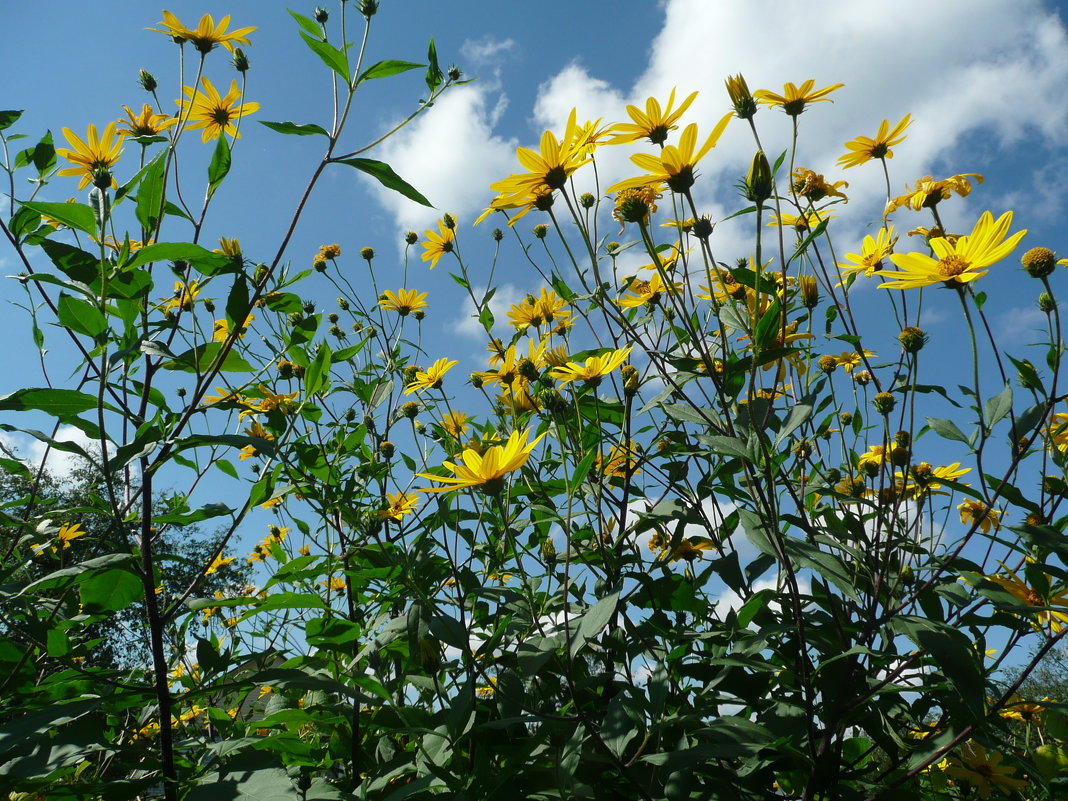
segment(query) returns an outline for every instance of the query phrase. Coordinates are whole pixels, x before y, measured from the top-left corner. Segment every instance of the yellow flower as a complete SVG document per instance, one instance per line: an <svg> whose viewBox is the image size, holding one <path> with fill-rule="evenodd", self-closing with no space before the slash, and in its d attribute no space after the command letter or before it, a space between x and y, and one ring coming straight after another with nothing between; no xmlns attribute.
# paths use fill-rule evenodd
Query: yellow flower
<svg viewBox="0 0 1068 801"><path fill-rule="evenodd" d="M1050 445L1062 453L1068 452L1068 413L1054 413L1051 417L1049 426L1045 429L1045 433Z"/></svg>
<svg viewBox="0 0 1068 801"><path fill-rule="evenodd" d="M682 193L688 191L695 181L694 166L715 146L734 114L730 112L722 117L699 150L695 151L698 136L696 123L692 123L686 126L680 138L678 146L672 145L665 146L658 155L642 154L631 155L631 161L649 174L625 180L608 188L607 193L613 193L628 188L645 186L657 183L665 183L673 192Z"/></svg>
<svg viewBox="0 0 1068 801"><path fill-rule="evenodd" d="M827 197L839 197L846 201L846 196L839 191L839 187L848 187L848 183L844 181L839 181L832 183L827 182L823 175L819 174L808 168L799 167L794 170L792 182L793 188L797 195L813 203L817 202Z"/></svg>
<svg viewBox="0 0 1068 801"><path fill-rule="evenodd" d="M405 395L415 392L420 392L424 390L437 389L441 387L444 375L454 366L458 364L458 360L450 360L445 357L437 360L428 370L416 372L415 380L408 384L405 389Z"/></svg>
<svg viewBox="0 0 1068 801"><path fill-rule="evenodd" d="M111 169L118 161L122 151L121 145L122 141L121 137L115 139L116 125L113 121L105 127L103 134L99 136L95 124L88 124L85 142L68 128L63 128L62 132L72 149L57 148L56 153L76 166L60 169L57 174L63 176L81 176L78 188L83 189L91 183L100 188L113 188L118 186L111 173Z"/></svg>
<svg viewBox="0 0 1068 801"><path fill-rule="evenodd" d="M558 297L555 291L541 287L539 296L528 295L522 302L511 306L508 315L511 320L510 324L520 329L530 326L539 327L544 324L551 324L556 322L558 328L565 328L572 324L572 313L567 307L567 302Z"/></svg>
<svg viewBox="0 0 1068 801"><path fill-rule="evenodd" d="M256 31L256 27L246 27L227 32L230 20L230 15L224 16L216 26L211 14L204 14L195 30L186 28L173 13L163 9L163 21L156 24L162 25L165 31L153 28L147 29L169 35L176 39L192 42L199 52L206 54L211 51L216 45L221 44L232 53L235 43L247 45L251 44L246 34Z"/></svg>
<svg viewBox="0 0 1068 801"><path fill-rule="evenodd" d="M847 253L845 257L848 261L837 263L839 268L846 273L862 272L869 277L875 274L883 265L883 260L890 255L897 240L894 234L894 226L887 228L881 228L875 239L870 234L864 237L860 254Z"/></svg>
<svg viewBox="0 0 1068 801"><path fill-rule="evenodd" d="M654 305L659 302L661 293L667 292L676 293L681 288L681 284L675 283L664 284L659 273L654 273L648 280L632 279L627 288L628 294L623 295L616 301L619 306L625 308L636 308L646 304Z"/></svg>
<svg viewBox="0 0 1068 801"><path fill-rule="evenodd" d="M1005 719L1014 720L1024 723L1036 723L1040 714L1046 709L1045 703L1053 700L1047 696L1040 701L1029 701L1016 696L1010 704L999 710L998 715Z"/></svg>
<svg viewBox="0 0 1068 801"><path fill-rule="evenodd" d="M578 169L591 160L583 153L588 143L577 125L574 109L570 115L562 139L558 140L550 130L543 133L538 152L522 147L517 148L516 154L521 165L530 172L514 174L503 180L492 184L490 188L498 192L498 196L491 204L491 208L506 207L499 204L549 196L551 201L551 193L564 187L568 178Z"/></svg>
<svg viewBox="0 0 1068 801"><path fill-rule="evenodd" d="M955 482L962 476L970 472L971 468L961 468L960 463L955 462L945 466L932 467L928 462L920 462L912 467L908 477L899 471L895 475L898 481L904 488L904 492L914 499L918 499L929 494L947 494L939 491L942 485L939 480L946 480ZM908 482L907 478L913 479Z"/></svg>
<svg viewBox="0 0 1068 801"><path fill-rule="evenodd" d="M517 351L516 345L510 345L502 352L496 349L491 343L491 356L488 363L495 369L472 373L487 386L499 381L502 385L509 386L519 378L519 365L524 359ZM532 339L527 339L528 348L527 357L538 369L544 367L547 348L545 342L536 342Z"/></svg>
<svg viewBox="0 0 1068 801"><path fill-rule="evenodd" d="M213 341L218 342L225 342L229 337L231 332L231 328L228 320L224 319L214 320L213 329ZM247 329L255 319L255 315L249 313L240 329L238 337L244 339Z"/></svg>
<svg viewBox="0 0 1068 801"><path fill-rule="evenodd" d="M555 368L551 371L552 377L561 382L562 385L581 380L592 386L597 386L602 378L621 366L631 353L633 345L622 349L612 350L602 355L587 358L583 365L570 360L565 366Z"/></svg>
<svg viewBox="0 0 1068 801"><path fill-rule="evenodd" d="M659 558L666 561L673 562L684 559L688 562L692 562L701 555L702 551L715 549L715 544L710 538L696 537L684 537L678 546L668 555L666 542Z"/></svg>
<svg viewBox="0 0 1068 801"><path fill-rule="evenodd" d="M455 244L455 220L452 227L446 226L445 220L438 220L439 233L425 229L426 241L421 243L425 251L421 257L423 261L430 261L430 269L434 268L443 254L453 252Z"/></svg>
<svg viewBox="0 0 1068 801"><path fill-rule="evenodd" d="M377 512L377 516L379 520L389 520L400 522L405 515L413 513L418 500L418 495L402 492L400 493L386 493L388 499L390 503L386 509L382 509Z"/></svg>
<svg viewBox="0 0 1068 801"><path fill-rule="evenodd" d="M194 302L200 291L199 285L195 279L186 284L177 280L174 285L174 294L169 298L163 298L164 303L159 308L166 313L173 313L179 310L188 311L192 309Z"/></svg>
<svg viewBox="0 0 1068 801"><path fill-rule="evenodd" d="M841 353L837 356L833 357L837 366L841 366L846 373L852 373L853 370L862 363L862 354L856 350ZM863 350L863 358L870 358L876 355L873 351Z"/></svg>
<svg viewBox="0 0 1068 801"><path fill-rule="evenodd" d="M985 275L989 266L1003 259L1013 251L1026 233L1026 229L1017 232L1006 238L1014 214L1009 210L995 221L991 213L985 211L969 235L961 236L954 244L943 238L930 239L929 245L939 259L922 253L892 254L891 259L898 271L879 270L878 275L893 279L880 285L885 288L920 288L936 284L965 284Z"/></svg>
<svg viewBox="0 0 1068 801"><path fill-rule="evenodd" d="M824 221L832 219L836 216L822 211L812 210L797 216L783 212L778 216L773 216L766 225L770 227L793 227L799 235L816 228Z"/></svg>
<svg viewBox="0 0 1068 801"><path fill-rule="evenodd" d="M612 446L606 459L602 453L598 455L595 465L606 477L626 478L638 472L638 465L640 458L639 446L628 440L625 444Z"/></svg>
<svg viewBox="0 0 1068 801"><path fill-rule="evenodd" d="M217 572L221 568L235 561L237 557L224 557L222 552L215 557L210 565L205 571L205 575L209 575Z"/></svg>
<svg viewBox="0 0 1068 801"><path fill-rule="evenodd" d="M117 125L126 127L118 127L117 132L120 136L131 136L135 137L160 135L164 131L177 123L177 118L155 113L153 108L148 104L143 104L143 109L137 116L129 106L123 105L128 118L118 120Z"/></svg>
<svg viewBox="0 0 1068 801"><path fill-rule="evenodd" d="M445 432L455 439L459 439L466 431L469 427L466 422L468 418L467 414L461 411L451 411L443 416L441 425Z"/></svg>
<svg viewBox="0 0 1068 801"><path fill-rule="evenodd" d="M954 191L963 198L971 192L971 179L975 179L980 185L983 181L983 176L979 174L959 174L937 181L930 176L923 176L916 181L915 189L893 199L888 203L884 215L888 215L902 206L906 206L915 211L919 211L924 208L934 208L941 200L948 199Z"/></svg>
<svg viewBox="0 0 1068 801"><path fill-rule="evenodd" d="M425 300L428 293L402 288L395 292L387 290L380 296L378 305L385 309L397 312L401 316L405 316L414 311L418 311L429 307Z"/></svg>
<svg viewBox="0 0 1068 801"><path fill-rule="evenodd" d="M238 139L240 135L234 121L259 109L259 104L255 102L236 104L240 97L240 92L236 80L232 81L230 89L226 96L222 97L207 77L202 77L203 92L187 85L183 90L187 97L176 101L180 106L183 114L188 120L188 129L202 128L202 141L206 142L217 138L224 133Z"/></svg>
<svg viewBox="0 0 1068 801"><path fill-rule="evenodd" d="M967 499L957 506L962 524L973 526L977 525L984 535L992 530L997 531L1001 528L1000 518L1001 512L997 510L989 509L983 502L970 499Z"/></svg>
<svg viewBox="0 0 1068 801"><path fill-rule="evenodd" d="M615 126L616 135L609 141L609 145L634 142L642 138L648 138L653 144L662 145L666 142L669 132L676 129L678 121L697 96L698 92L694 91L685 98L677 109L673 109L676 89L672 88L665 106L662 110L660 103L653 97L647 99L644 113L634 105L628 105L626 110L633 123L620 123Z"/></svg>
<svg viewBox="0 0 1068 801"><path fill-rule="evenodd" d="M834 84L814 91L815 79L809 79L799 87L792 83L785 83L782 96L766 90L759 90L754 93L755 100L771 107L779 106L789 115L795 117L804 112L805 106L809 103L824 101L832 102L827 95L845 85L841 83Z"/></svg>
<svg viewBox="0 0 1068 801"><path fill-rule="evenodd" d="M1016 768L1001 764L1003 757L999 752L987 752L983 745L970 740L961 750L960 754L951 756L946 770L947 774L968 784L976 790L980 798L987 799L991 797L991 789L996 790L999 795L1009 795L1028 786L1028 781L1011 777Z"/></svg>
<svg viewBox="0 0 1068 801"><path fill-rule="evenodd" d="M1068 588L1063 587L1055 593L1051 590L1048 598L1044 597L1026 583L1013 571L1002 565L1008 575L1001 574L986 576L987 580L997 585L1028 606L1040 608L1035 614L1036 620L1031 623L1037 629L1048 625L1054 634L1059 633L1068 625ZM1047 587L1052 584L1053 578L1046 573L1045 580Z"/></svg>
<svg viewBox="0 0 1068 801"><path fill-rule="evenodd" d="M327 582L326 580L319 582L329 590L327 591L344 591L347 587L347 580L342 577L336 576L330 578Z"/></svg>
<svg viewBox="0 0 1068 801"><path fill-rule="evenodd" d="M903 119L890 129L888 120L883 120L874 138L859 136L853 140L843 144L850 151L839 157L836 163L844 169L860 165L874 159L893 158L893 152L890 148L902 142L906 137L904 131L911 123L911 115L907 113Z"/></svg>
<svg viewBox="0 0 1068 801"><path fill-rule="evenodd" d="M442 465L455 475L446 477L429 474L416 474L420 477L444 483L443 487L422 488L421 492L440 492L462 488L481 488L490 493L498 492L503 488L504 476L522 467L527 461L531 452L544 435L540 435L533 441L527 444L528 430L513 432L504 445L494 445L482 451L473 447L465 448L460 455L460 464L447 461Z"/></svg>

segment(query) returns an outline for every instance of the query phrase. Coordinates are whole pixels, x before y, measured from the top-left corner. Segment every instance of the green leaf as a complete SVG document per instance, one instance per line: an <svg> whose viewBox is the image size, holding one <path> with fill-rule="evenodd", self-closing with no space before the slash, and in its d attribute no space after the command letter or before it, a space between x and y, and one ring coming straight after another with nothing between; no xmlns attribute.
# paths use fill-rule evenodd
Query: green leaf
<svg viewBox="0 0 1068 801"><path fill-rule="evenodd" d="M81 583L79 587L82 605L89 614L115 612L124 609L142 597L143 589L141 579L131 571L120 569L111 569L94 573L91 577Z"/></svg>
<svg viewBox="0 0 1068 801"><path fill-rule="evenodd" d="M235 328L243 326L247 319L250 309L248 284L243 274L239 274L236 278L227 298L226 307L226 316Z"/></svg>
<svg viewBox="0 0 1068 801"><path fill-rule="evenodd" d="M313 36L321 37L322 33L321 28L312 19L291 10L287 11L304 30Z"/></svg>
<svg viewBox="0 0 1068 801"><path fill-rule="evenodd" d="M146 230L150 232L155 231L159 222L163 201L165 184L164 175L167 153L163 152L158 155L146 168L138 188L137 200L135 213L137 219Z"/></svg>
<svg viewBox="0 0 1068 801"><path fill-rule="evenodd" d="M97 407L97 400L94 396L74 390L66 389L36 388L24 388L0 397L0 411L17 411L38 410L61 418L68 418Z"/></svg>
<svg viewBox="0 0 1068 801"><path fill-rule="evenodd" d="M213 195L218 186L225 178L229 172L232 160L230 147L225 136L220 135L218 139L208 170L208 188L207 193L209 198Z"/></svg>
<svg viewBox="0 0 1068 801"><path fill-rule="evenodd" d="M330 133L320 126L315 124L300 124L290 121L285 121L277 122L260 120L259 122L270 129L282 134L305 136L318 134L329 137Z"/></svg>
<svg viewBox="0 0 1068 801"><path fill-rule="evenodd" d="M698 438L700 442L710 448L713 452L745 459L749 458L745 443L739 439L725 436L709 435L703 435Z"/></svg>
<svg viewBox="0 0 1068 801"><path fill-rule="evenodd" d="M970 445L972 444L971 440L962 432L954 422L948 419L927 417L927 422L929 427L944 438L961 442Z"/></svg>
<svg viewBox="0 0 1068 801"><path fill-rule="evenodd" d="M780 304L776 299L769 307L760 318L754 334L754 340L757 346L762 350L766 349L776 342L783 328L784 320Z"/></svg>
<svg viewBox="0 0 1068 801"><path fill-rule="evenodd" d="M783 441L788 436L795 430L810 419L812 415L813 409L812 405L808 403L800 403L794 405L780 429L775 440L775 446L778 447Z"/></svg>
<svg viewBox="0 0 1068 801"><path fill-rule="evenodd" d="M18 120L24 112L21 110L4 110L0 112L0 130L5 130L8 128Z"/></svg>
<svg viewBox="0 0 1068 801"><path fill-rule="evenodd" d="M276 593L270 595L242 615L241 621L259 613L279 609L330 609L318 594L304 593Z"/></svg>
<svg viewBox="0 0 1068 801"><path fill-rule="evenodd" d="M97 306L84 300L74 298L66 294L61 294L57 304L57 317L60 324L77 333L96 338L108 329L108 322Z"/></svg>
<svg viewBox="0 0 1068 801"><path fill-rule="evenodd" d="M570 652L573 658L585 644L598 635L605 627L615 612L618 604L619 592L615 592L599 600L584 613L579 620L577 630L570 644Z"/></svg>
<svg viewBox="0 0 1068 801"><path fill-rule="evenodd" d="M319 345L315 356L307 368L305 375L305 390L308 395L315 395L328 387L332 353L328 345L324 342Z"/></svg>
<svg viewBox="0 0 1068 801"><path fill-rule="evenodd" d="M358 85L365 80L383 78L415 69L421 68L425 65L411 62L396 60L385 60L377 63L366 69L358 78L356 84Z"/></svg>
<svg viewBox="0 0 1068 801"><path fill-rule="evenodd" d="M97 280L101 272L101 263L98 257L71 245L61 242L46 239L41 242L41 246L56 267L72 280L88 285Z"/></svg>
<svg viewBox="0 0 1068 801"><path fill-rule="evenodd" d="M30 201L22 201L21 205L64 224L71 228L95 235L96 231L96 215L93 209L89 206L77 203L62 203Z"/></svg>
<svg viewBox="0 0 1068 801"><path fill-rule="evenodd" d="M213 366L220 353L223 343L212 342L205 343L188 350L171 361L165 362L161 365L165 369L182 371L199 374L207 372L209 368ZM228 372L254 372L254 368L242 357L231 348L226 355L219 369Z"/></svg>
<svg viewBox="0 0 1068 801"><path fill-rule="evenodd" d="M353 158L339 159L338 163L346 164L374 177L385 187L391 189L416 202L428 207L433 208L432 204L419 192L394 172L388 164L375 160L355 157Z"/></svg>
<svg viewBox="0 0 1068 801"><path fill-rule="evenodd" d="M314 38L306 33L300 33L302 37L310 49L318 55L324 63L348 83L349 79L349 67L346 53L334 47L321 39Z"/></svg>
<svg viewBox="0 0 1068 801"><path fill-rule="evenodd" d="M1013 395L1011 385L1007 384L1002 392L988 399L984 405L984 414L986 426L990 429L1008 414L1012 407Z"/></svg>
<svg viewBox="0 0 1068 801"><path fill-rule="evenodd" d="M210 275L225 267L230 265L231 261L225 254L212 252L199 245L190 243L170 243L162 242L149 245L138 251L130 262L123 267L127 269L150 263L165 261L186 261L194 265L206 275Z"/></svg>
<svg viewBox="0 0 1068 801"><path fill-rule="evenodd" d="M14 165L16 169L22 167L27 166L32 163L40 175L55 167L56 155L51 133L49 130L34 147L25 149L16 154Z"/></svg>
<svg viewBox="0 0 1068 801"><path fill-rule="evenodd" d="M430 92L433 93L442 83L444 79L444 75L439 65L435 42L433 37L430 38L428 49L428 64L425 81Z"/></svg>

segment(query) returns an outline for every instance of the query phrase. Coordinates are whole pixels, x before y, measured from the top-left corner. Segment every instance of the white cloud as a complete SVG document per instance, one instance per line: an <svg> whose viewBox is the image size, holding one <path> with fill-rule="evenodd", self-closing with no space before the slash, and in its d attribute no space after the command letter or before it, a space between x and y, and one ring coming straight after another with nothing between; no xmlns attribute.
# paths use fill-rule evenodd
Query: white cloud
<svg viewBox="0 0 1068 801"><path fill-rule="evenodd" d="M453 213L461 223L470 223L490 201L491 195L488 185L511 172L514 165L515 142L493 134L493 129L507 104L506 95L495 93L488 85L473 84L457 88L438 101L433 109L383 144L377 155L426 197L437 208L427 208L366 178L367 184L394 219L399 229L420 231L433 225L443 212Z"/></svg>
<svg viewBox="0 0 1068 801"><path fill-rule="evenodd" d="M88 465L87 460L81 455L51 448L39 440L25 436L0 433L0 448L13 452L16 457L35 469L44 462L49 473L57 480L64 481L70 479L75 471ZM99 442L92 440L79 429L73 426L60 426L54 438L58 442L69 442L77 445L89 454L99 454Z"/></svg>
<svg viewBox="0 0 1068 801"><path fill-rule="evenodd" d="M512 38L500 40L489 35L476 40L466 40L461 46L460 51L464 60L476 67L488 64L494 64L499 61L500 57L513 51L516 43Z"/></svg>
<svg viewBox="0 0 1068 801"><path fill-rule="evenodd" d="M1010 342L1017 343L1033 343L1048 340L1048 325L1046 315L1035 306L1010 308L1006 310L999 315L996 326L996 339L999 343L1006 344Z"/></svg>
<svg viewBox="0 0 1068 801"><path fill-rule="evenodd" d="M526 296L527 292L512 284L500 284L488 305L494 317L493 333L498 333L508 328L507 311L511 305L517 304ZM458 334L477 339L485 339L486 332L478 318L478 312L473 301L467 297L461 314L448 324L449 329ZM476 297L480 297L486 290L475 288Z"/></svg>

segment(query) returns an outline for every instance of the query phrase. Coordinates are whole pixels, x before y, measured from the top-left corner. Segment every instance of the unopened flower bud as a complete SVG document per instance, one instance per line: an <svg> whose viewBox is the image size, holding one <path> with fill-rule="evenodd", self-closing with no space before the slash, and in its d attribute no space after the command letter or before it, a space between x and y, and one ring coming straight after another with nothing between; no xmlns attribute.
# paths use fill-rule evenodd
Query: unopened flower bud
<svg viewBox="0 0 1068 801"><path fill-rule="evenodd" d="M633 397L638 391L640 380L639 372L635 367L629 364L624 364L621 369L621 375L623 380L624 394L628 397Z"/></svg>
<svg viewBox="0 0 1068 801"><path fill-rule="evenodd" d="M819 369L825 373L830 374L835 370L838 364L838 360L833 355L824 355L819 358L818 363Z"/></svg>
<svg viewBox="0 0 1068 801"><path fill-rule="evenodd" d="M481 389L483 385L484 381L481 375L473 372L470 376L470 381L472 385L475 389Z"/></svg>
<svg viewBox="0 0 1068 801"><path fill-rule="evenodd" d="M872 402L874 407L879 414L887 415L893 411L896 401L895 397L891 393L885 392L880 392L875 395Z"/></svg>
<svg viewBox="0 0 1068 801"><path fill-rule="evenodd" d="M375 256L375 251L370 247L362 247L360 253L361 257L369 262L373 260Z"/></svg>
<svg viewBox="0 0 1068 801"><path fill-rule="evenodd" d="M331 323L337 323L339 319L339 314L332 312L328 314L328 321Z"/></svg>
<svg viewBox="0 0 1068 801"><path fill-rule="evenodd" d="M314 18L317 23L324 24L329 20L329 14L328 10L322 7L316 7L314 11Z"/></svg>
<svg viewBox="0 0 1068 801"><path fill-rule="evenodd" d="M143 89L148 92L154 92L158 86L158 84L154 76L144 69L139 69L138 80Z"/></svg>
<svg viewBox="0 0 1068 801"><path fill-rule="evenodd" d="M1058 305L1052 295L1047 292L1043 292L1039 296L1037 300L1038 307L1043 313L1048 314L1052 313Z"/></svg>
<svg viewBox="0 0 1068 801"><path fill-rule="evenodd" d="M899 430L894 434L893 439L895 445L905 448L911 447L912 438L910 432L903 430Z"/></svg>
<svg viewBox="0 0 1068 801"><path fill-rule="evenodd" d="M544 239L548 232L548 226L544 224L539 224L534 226L533 231L533 235L538 239Z"/></svg>
<svg viewBox="0 0 1068 801"><path fill-rule="evenodd" d="M327 259L321 255L316 255L313 259L313 263L312 265L315 270L319 272L326 272L328 265Z"/></svg>
<svg viewBox="0 0 1068 801"><path fill-rule="evenodd" d="M417 373L421 371L422 368L417 365L413 364L405 367L403 373L403 380L405 385L413 383L416 379Z"/></svg>
<svg viewBox="0 0 1068 801"><path fill-rule="evenodd" d="M457 65L453 64L448 67L447 72L448 81L454 82L459 81L462 76L462 70Z"/></svg>
<svg viewBox="0 0 1068 801"><path fill-rule="evenodd" d="M413 427L416 433L421 434L425 434L425 424L421 421L417 420L413 422Z"/></svg>
<svg viewBox="0 0 1068 801"><path fill-rule="evenodd" d="M214 313L216 308L215 304L213 299L207 298L209 299L205 299L203 304L206 311L210 314Z"/></svg>
<svg viewBox="0 0 1068 801"><path fill-rule="evenodd" d="M411 420L415 419L419 411L419 403L409 401L403 404L400 408L401 415Z"/></svg>
<svg viewBox="0 0 1068 801"><path fill-rule="evenodd" d="M451 230L455 229L456 225L455 217L449 213L445 213L442 218L442 222L445 228Z"/></svg>
<svg viewBox="0 0 1068 801"><path fill-rule="evenodd" d="M803 305L808 309L813 309L819 304L820 298L819 286L815 276L806 275L799 278L800 293Z"/></svg>
<svg viewBox="0 0 1068 801"><path fill-rule="evenodd" d="M176 393L179 398L183 398L186 396L187 392L186 388L182 387L176 388Z"/></svg>
<svg viewBox="0 0 1068 801"><path fill-rule="evenodd" d="M316 306L313 301L305 301L303 305L303 311L307 314L312 314L315 312Z"/></svg>
<svg viewBox="0 0 1068 801"><path fill-rule="evenodd" d="M337 300L338 307L343 311L347 311L350 307L349 301L345 298L339 297Z"/></svg>
<svg viewBox="0 0 1068 801"><path fill-rule="evenodd" d="M395 452L395 445L386 439L379 444L379 452L385 459L391 459Z"/></svg>
<svg viewBox="0 0 1068 801"><path fill-rule="evenodd" d="M517 373L530 381L536 381L539 377L540 373L534 361L529 358L524 358L517 364Z"/></svg>
<svg viewBox="0 0 1068 801"><path fill-rule="evenodd" d="M408 231L404 236L404 240L407 245L413 245L417 242L419 237L416 232L412 231Z"/></svg>
<svg viewBox="0 0 1068 801"><path fill-rule="evenodd" d="M866 370L862 371L858 371L853 374L854 381L859 385L864 386L870 383L873 379L872 375L869 371Z"/></svg>
<svg viewBox="0 0 1068 801"><path fill-rule="evenodd" d="M290 325L294 326L300 323L303 319L303 315L299 312L293 312L288 315L287 319Z"/></svg>
<svg viewBox="0 0 1068 801"><path fill-rule="evenodd" d="M714 224L710 217L706 216L702 216L693 221L691 228L691 233L700 240L707 240L711 235L714 228Z"/></svg>
<svg viewBox="0 0 1068 801"><path fill-rule="evenodd" d="M248 71L250 66L249 60L241 48L235 48L232 57L232 64L235 70L240 73L244 73Z"/></svg>
<svg viewBox="0 0 1068 801"><path fill-rule="evenodd" d="M503 231L499 228L495 228L492 232L492 237L495 242L500 242L503 238Z"/></svg>
<svg viewBox="0 0 1068 801"><path fill-rule="evenodd" d="M909 326L901 330L898 338L903 350L907 353L913 354L919 352L925 345L927 341L927 336L923 330L914 326Z"/></svg>
<svg viewBox="0 0 1068 801"><path fill-rule="evenodd" d="M754 116L757 110L757 104L743 76L739 74L727 78L725 84L737 117L741 119L749 120Z"/></svg>
<svg viewBox="0 0 1068 801"><path fill-rule="evenodd" d="M1060 496L1064 496L1068 491L1068 486L1063 478L1059 476L1049 475L1043 476L1042 485L1043 491L1051 495Z"/></svg>
<svg viewBox="0 0 1068 801"><path fill-rule="evenodd" d="M1021 262L1028 275L1035 278L1044 278L1051 274L1055 268L1057 261L1056 254L1049 249L1041 246L1029 249L1021 258Z"/></svg>
<svg viewBox="0 0 1068 801"><path fill-rule="evenodd" d="M592 193L586 192L579 197L580 206L584 209L590 209L595 205L596 199Z"/></svg>
<svg viewBox="0 0 1068 801"><path fill-rule="evenodd" d="M551 539L546 538L541 544L539 549L542 559L546 562L551 564L555 562L557 558L557 551Z"/></svg>
<svg viewBox="0 0 1068 801"><path fill-rule="evenodd" d="M360 12L363 15L368 19L377 13L379 4L377 0L360 0L359 6Z"/></svg>
<svg viewBox="0 0 1068 801"><path fill-rule="evenodd" d="M426 315L424 310L416 310L412 315L416 321L420 321L424 320Z"/></svg>
<svg viewBox="0 0 1068 801"><path fill-rule="evenodd" d="M760 207L770 198L773 191L772 172L767 158L762 150L754 155L749 172L743 185L743 196Z"/></svg>
<svg viewBox="0 0 1068 801"><path fill-rule="evenodd" d="M350 408L345 410L344 417L345 421L350 423L354 421L356 416L356 409Z"/></svg>
<svg viewBox="0 0 1068 801"><path fill-rule="evenodd" d="M853 415L848 412L842 412L839 416L839 420L844 427L850 425L853 419Z"/></svg>

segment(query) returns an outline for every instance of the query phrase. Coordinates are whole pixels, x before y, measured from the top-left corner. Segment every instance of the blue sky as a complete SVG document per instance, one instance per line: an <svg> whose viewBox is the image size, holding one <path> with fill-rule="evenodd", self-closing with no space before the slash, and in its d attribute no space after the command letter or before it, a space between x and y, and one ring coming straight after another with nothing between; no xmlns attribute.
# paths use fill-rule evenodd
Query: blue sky
<svg viewBox="0 0 1068 801"><path fill-rule="evenodd" d="M853 252L883 209L883 176L875 164L842 172L833 165L846 140L874 133L880 121L911 113L915 121L890 165L895 193L922 174L984 173L987 181L968 198L949 201L942 212L951 231L966 232L983 210L1016 210L1016 226L1031 229L1021 249L1040 244L1068 253L1063 227L1068 188L1059 178L1068 166L1068 38L1064 5L1035 0L904 2L888 7L840 0L813 5L772 0L546 3L382 1L367 58L423 61L429 36L435 36L443 66L454 62L479 81L458 89L377 153L433 202L437 210L423 209L339 167L320 185L287 254L295 266L306 266L321 243L341 243L347 270L364 269L356 254L363 245L375 247L384 275L397 268L403 231L427 229L444 210L459 216L464 252L474 275L488 268L492 219L475 230L468 225L493 196L487 185L517 170L516 145L534 146L546 127L559 131L573 106L581 119L624 120L626 104L696 90L701 94L686 117L707 131L729 107L722 79L743 72L751 87L780 91L784 82L845 83L829 103L814 104L801 118L802 142L798 163L850 182L848 207L841 209L835 247ZM139 67L157 74L165 103L178 96L174 46L162 35L145 30L161 19L160 8L141 2L104 1L50 9L8 2L0 12L0 54L9 80L3 106L28 110L16 129L32 136L69 127L80 133L90 121L101 126L147 99L135 81ZM247 97L262 107L245 121L232 175L219 194L205 240L237 236L252 259L267 259L322 146L314 137L282 137L256 124L256 119L328 123L328 78L318 59L306 49L282 3L246 0L216 6L182 0L166 6L189 26L204 12L232 15L232 26L255 25ZM443 263L431 274L417 261L407 284L431 293L424 340L449 351L427 350L428 361L445 354L464 359L463 372L482 367L483 341ZM744 126L735 122L702 166L697 196L716 220L743 206L732 189L747 167L754 148ZM1034 287L1021 281L1013 258L982 280L997 334L1023 346L1041 319L1034 307ZM365 85L349 133L353 147L369 140L410 111L425 92L419 72ZM23 312L8 306L0 317L0 335L9 346L9 365L0 393L41 380ZM965 356L954 299L932 294L923 323L951 372ZM539 281L512 250L499 267L498 315ZM749 230L725 223L713 239L720 259L730 261L749 252ZM764 109L756 117L769 152L780 152L790 141L786 116ZM627 148L617 148L600 162L601 187L633 173ZM231 80L227 54L219 49L208 58L208 75L220 86ZM44 191L43 200L63 200L75 193L76 180L58 178ZM315 284L306 294L328 310L335 293ZM0 248L0 267L5 275L18 270L13 254ZM0 288L3 300L23 300L15 281ZM925 217L900 215L901 228L931 224ZM48 346L62 353L62 336L48 331ZM120 181L133 173L134 165L120 162ZM521 223L526 230L539 221L533 213Z"/></svg>

